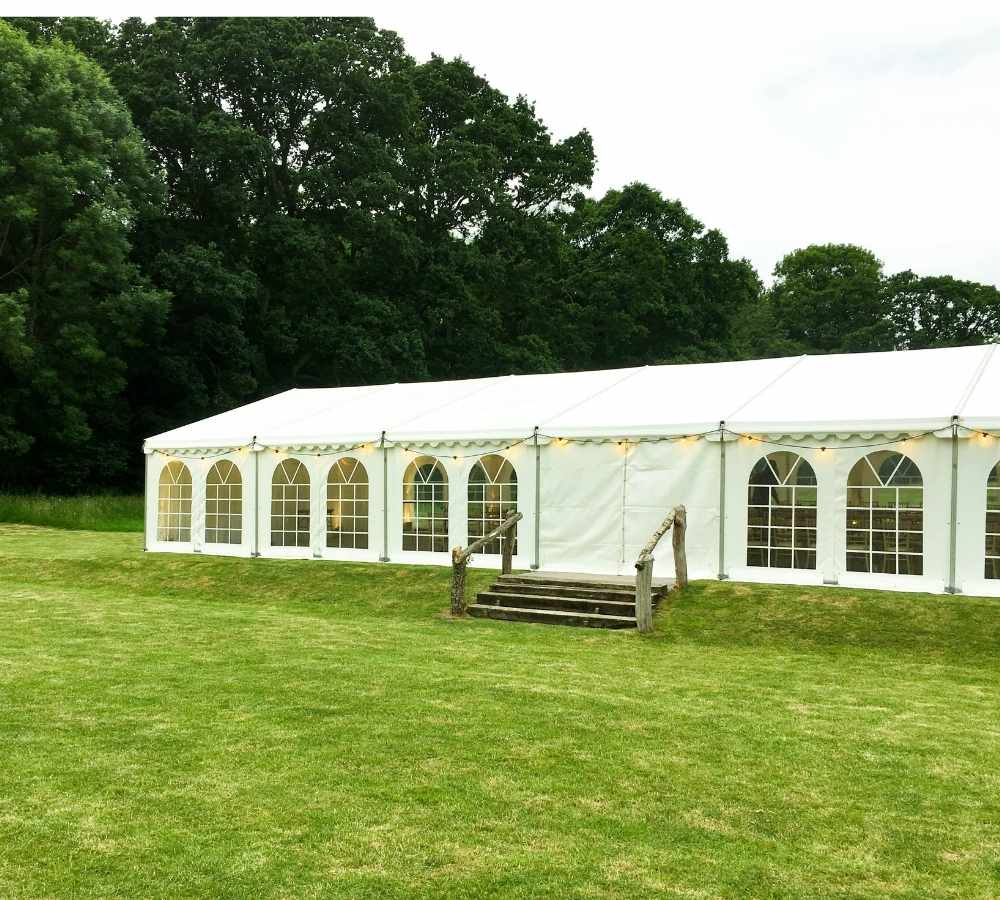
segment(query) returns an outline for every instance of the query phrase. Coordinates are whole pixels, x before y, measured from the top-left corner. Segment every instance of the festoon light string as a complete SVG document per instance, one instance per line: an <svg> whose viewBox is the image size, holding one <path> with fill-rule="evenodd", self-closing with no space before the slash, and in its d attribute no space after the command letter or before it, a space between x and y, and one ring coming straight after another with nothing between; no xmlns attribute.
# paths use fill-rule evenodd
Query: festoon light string
<svg viewBox="0 0 1000 900"><path fill-rule="evenodd" d="M632 447L636 445L683 442L719 435L728 435L734 438L775 447L799 450L817 450L821 453L892 446L933 435L947 426L880 441L838 446L775 440L726 428L714 428L709 430L676 435L650 436L619 439L600 437L579 438L540 433L536 436L553 442L557 445L613 443L618 446ZM155 449L150 452L172 458L211 459L246 450L270 451L279 454L283 452L304 456L322 457L342 454L361 449L372 449L380 444L380 437L350 446L324 450L297 451L291 448L262 444L254 440L249 443L216 451L211 453L175 451ZM534 439L532 434L500 446L467 454L445 454L448 458L457 461L507 452ZM961 430L984 437L1000 438L1000 434L956 423ZM406 453L434 455L430 448L415 448L404 444L396 445Z"/></svg>

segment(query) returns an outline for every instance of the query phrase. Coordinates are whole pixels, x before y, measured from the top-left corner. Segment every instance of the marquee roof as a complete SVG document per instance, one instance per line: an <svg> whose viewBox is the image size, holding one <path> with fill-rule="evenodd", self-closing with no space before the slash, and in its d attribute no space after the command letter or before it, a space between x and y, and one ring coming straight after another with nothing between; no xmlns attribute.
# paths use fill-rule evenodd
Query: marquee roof
<svg viewBox="0 0 1000 900"><path fill-rule="evenodd" d="M390 442L447 442L518 439L530 435L536 426L544 436L599 437L687 434L716 429L723 420L732 430L757 433L814 434L931 430L947 426L956 414L969 427L1000 428L1000 358L995 345L957 348L784 358L703 364L666 365L596 371L320 389L294 389L155 436L146 441L146 449L222 448L248 445L253 439L266 446L335 445L377 440L383 433Z"/></svg>

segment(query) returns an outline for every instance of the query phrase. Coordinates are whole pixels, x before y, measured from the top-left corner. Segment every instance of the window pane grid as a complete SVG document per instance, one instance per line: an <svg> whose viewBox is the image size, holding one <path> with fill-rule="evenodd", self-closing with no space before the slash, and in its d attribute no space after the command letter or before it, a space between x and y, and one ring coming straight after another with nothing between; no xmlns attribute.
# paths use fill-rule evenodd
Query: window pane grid
<svg viewBox="0 0 1000 900"><path fill-rule="evenodd" d="M272 481L271 526L271 545L277 547L310 547L310 482L308 472L299 460L288 459L281 462L275 471Z"/></svg>
<svg viewBox="0 0 1000 900"><path fill-rule="evenodd" d="M762 457L752 469L748 488L747 566L758 567L816 569L816 514L817 494L815 474L810 464L796 454L782 451Z"/></svg>
<svg viewBox="0 0 1000 900"><path fill-rule="evenodd" d="M213 466L206 479L206 518L205 537L206 543L237 544L242 543L242 482L238 468L228 460L222 460Z"/></svg>
<svg viewBox="0 0 1000 900"><path fill-rule="evenodd" d="M439 462L432 457L424 456L411 461L404 475L402 513L402 545L404 550L448 552L448 491L447 476Z"/></svg>
<svg viewBox="0 0 1000 900"><path fill-rule="evenodd" d="M511 463L500 455L487 455L477 462L470 473L468 488L468 533L469 543L479 539L500 525L506 517L517 510L517 475ZM498 538L483 546L481 553L499 555L502 550L502 540ZM512 534L514 542L513 553L517 554L517 530L515 525Z"/></svg>
<svg viewBox="0 0 1000 900"><path fill-rule="evenodd" d="M369 529L368 518L368 479L366 469L358 459L344 458L335 463L327 478L327 506L326 515L327 523L326 546L331 548L348 549L367 549Z"/></svg>
<svg viewBox="0 0 1000 900"><path fill-rule="evenodd" d="M846 567L849 572L922 575L923 534L923 490L919 471L913 462L900 454L889 451L879 451L860 460L853 468L848 480L846 518Z"/></svg>
<svg viewBox="0 0 1000 900"><path fill-rule="evenodd" d="M190 472L187 466L177 461L172 461L165 466L160 476L158 491L157 540L165 542L191 542L191 511L192 485Z"/></svg>
<svg viewBox="0 0 1000 900"><path fill-rule="evenodd" d="M1000 579L1000 462L992 470L987 480L986 503L985 554L984 577L988 579Z"/></svg>

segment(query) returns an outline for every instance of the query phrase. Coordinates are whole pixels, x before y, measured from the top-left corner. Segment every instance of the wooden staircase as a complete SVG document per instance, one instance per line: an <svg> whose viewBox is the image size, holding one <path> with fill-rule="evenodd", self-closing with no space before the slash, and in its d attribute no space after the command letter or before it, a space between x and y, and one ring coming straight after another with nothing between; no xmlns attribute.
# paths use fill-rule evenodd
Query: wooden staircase
<svg viewBox="0 0 1000 900"><path fill-rule="evenodd" d="M501 575L489 590L479 593L475 603L466 608L470 616L513 621L620 629L637 627L635 579L614 576L580 575L572 573L521 573ZM671 581L660 578L651 590L654 604L670 589Z"/></svg>

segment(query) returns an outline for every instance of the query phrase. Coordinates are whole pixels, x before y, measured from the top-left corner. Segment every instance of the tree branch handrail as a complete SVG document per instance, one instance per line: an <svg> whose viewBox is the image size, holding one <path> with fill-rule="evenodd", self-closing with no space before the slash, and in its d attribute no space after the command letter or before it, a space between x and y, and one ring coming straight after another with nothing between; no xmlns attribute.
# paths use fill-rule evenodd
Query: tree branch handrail
<svg viewBox="0 0 1000 900"><path fill-rule="evenodd" d="M465 562L485 545L494 540L523 518L523 513L514 511L495 528L487 534L471 544L467 548L455 547L452 552L454 561Z"/></svg>
<svg viewBox="0 0 1000 900"><path fill-rule="evenodd" d="M465 583L466 569L471 556L496 538L501 538L501 574L511 574L514 536L506 534L524 517L522 512L512 512L498 526L466 548L457 545L452 551L452 566L453 572L451 592L451 613L455 616L463 616L465 612Z"/></svg>
<svg viewBox="0 0 1000 900"><path fill-rule="evenodd" d="M666 517L641 550L635 562L636 574L636 619L639 632L652 632L652 578L654 559L653 554L659 542L668 531L673 530L673 546L677 587L685 587L688 581L685 544L686 526L686 508L682 505L677 505Z"/></svg>

